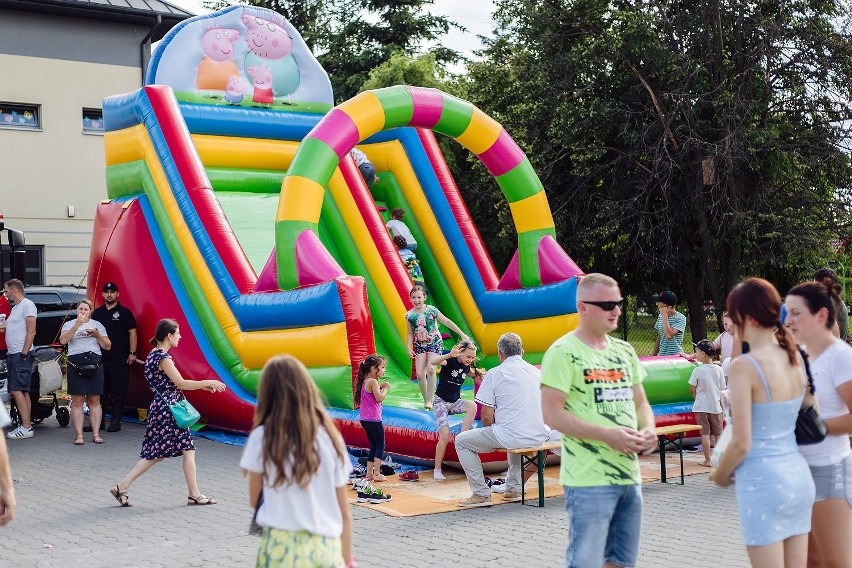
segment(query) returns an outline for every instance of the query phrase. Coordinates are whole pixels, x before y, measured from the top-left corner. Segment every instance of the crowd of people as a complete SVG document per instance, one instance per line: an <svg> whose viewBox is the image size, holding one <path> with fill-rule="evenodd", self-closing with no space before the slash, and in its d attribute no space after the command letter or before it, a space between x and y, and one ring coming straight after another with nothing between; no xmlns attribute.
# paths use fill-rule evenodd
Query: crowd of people
<svg viewBox="0 0 852 568"><path fill-rule="evenodd" d="M771 283L759 278L747 278L728 293L723 333L716 341L696 341L690 388L710 479L721 487L735 485L744 545L753 566L852 566L852 446L852 348L845 342L845 310L837 277L823 272L791 289L783 300ZM565 566L635 566L638 559L643 508L638 456L655 450L654 416L642 385L646 374L632 345L610 334L617 327L624 301L617 282L604 274L587 274L577 283L577 328L556 340L545 352L540 369L524 361L522 337L505 332L495 345L500 364L487 371L476 366L478 346L453 322L427 303L425 289L415 285L409 294L413 308L406 314L408 346L425 409L433 412L438 429L433 477L443 481L442 463L450 438L449 415L464 415L454 445L472 493L459 507L485 507L493 504L479 456L501 448L527 448L562 439L560 483L564 488L569 540ZM352 523L347 494L351 464L345 445L303 363L284 354L267 361L260 378L254 423L240 465L249 479L249 498L262 531L257 566L288 565L282 553L323 559L320 565L353 567ZM136 325L131 312L118 306L118 285L109 282L103 289L108 326L88 299L78 304L76 318L65 323L58 340L69 349L68 386L75 445L84 444L82 403L88 404L93 443L102 443L101 399L109 400L113 415L119 413L127 385L126 372L136 355ZM157 325L143 373L153 393L139 462L109 491L122 508L131 506L128 493L136 479L168 457L182 457L189 505L214 505L217 500L200 492L196 478L195 449L189 429L178 426L169 408L188 390L225 391L224 382L183 379L170 352L179 345L181 334L177 321L163 318ZM381 406L392 386L384 377L387 361L375 353L360 362L353 394L368 445L366 480L357 490L374 504L392 498L380 488L385 445ZM28 385L35 314L20 282L12 279L3 287L12 309L0 325L10 356L10 390L18 407L20 424L6 436L11 440L33 437L27 409ZM682 354L685 320L671 291L653 296L659 307L657 354ZM799 446L795 432L800 410L815 405L828 430L824 441ZM15 500L5 442L0 439L0 527L15 515ZM522 480L532 472L522 470L520 457L510 454L504 501L519 500ZM461 338L445 353L439 322ZM119 347L119 353L108 358L120 367L117 377L107 381L107 354ZM468 377L475 382L474 402L460 396ZM724 426L731 432L728 441L712 453ZM0 427L10 423L5 408L0 407ZM481 406L480 426L474 428L477 403Z"/></svg>

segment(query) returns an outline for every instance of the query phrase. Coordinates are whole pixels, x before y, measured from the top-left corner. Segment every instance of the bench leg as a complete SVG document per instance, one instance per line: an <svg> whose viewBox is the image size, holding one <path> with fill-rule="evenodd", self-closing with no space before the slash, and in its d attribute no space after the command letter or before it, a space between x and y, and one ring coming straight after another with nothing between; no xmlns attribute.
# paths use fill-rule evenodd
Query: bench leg
<svg viewBox="0 0 852 568"><path fill-rule="evenodd" d="M538 473L539 495L539 507L543 508L544 504L544 472L545 458L546 452L541 450L537 451L537 469Z"/></svg>
<svg viewBox="0 0 852 568"><path fill-rule="evenodd" d="M684 472L683 451L683 434L682 432L678 434L678 445L680 464L681 476L681 480L680 484L683 485L685 484Z"/></svg>
<svg viewBox="0 0 852 568"><path fill-rule="evenodd" d="M658 437L659 451L660 457L661 479L661 483L667 483L666 464L665 455L667 439L662 435Z"/></svg>

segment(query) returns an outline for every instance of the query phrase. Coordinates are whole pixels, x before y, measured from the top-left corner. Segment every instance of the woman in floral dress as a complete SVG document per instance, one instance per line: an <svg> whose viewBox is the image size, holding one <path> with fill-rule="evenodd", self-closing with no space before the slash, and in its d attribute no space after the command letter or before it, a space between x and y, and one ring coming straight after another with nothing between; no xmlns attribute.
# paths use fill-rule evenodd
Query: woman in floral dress
<svg viewBox="0 0 852 568"><path fill-rule="evenodd" d="M183 456L183 468L188 490L187 505L216 505L216 500L205 496L199 491L196 480L195 448L188 428L179 428L167 405L184 399L181 391L201 389L216 393L225 391L225 384L217 380L194 381L184 379L176 368L168 350L178 345L181 336L177 322L171 318L158 321L155 336L150 342L156 347L150 352L145 364L144 375L150 386L158 391L161 396L155 394L148 411L147 426L140 455L141 459L120 483L109 491L122 507L130 507L127 491L136 479L165 458Z"/></svg>

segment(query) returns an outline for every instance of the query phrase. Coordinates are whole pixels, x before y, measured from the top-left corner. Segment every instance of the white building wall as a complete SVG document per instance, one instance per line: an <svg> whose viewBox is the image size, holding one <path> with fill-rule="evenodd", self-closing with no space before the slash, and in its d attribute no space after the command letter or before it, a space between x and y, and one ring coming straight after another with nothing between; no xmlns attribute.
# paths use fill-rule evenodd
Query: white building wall
<svg viewBox="0 0 852 568"><path fill-rule="evenodd" d="M31 131L0 128L0 154L3 166L0 176L0 213L5 214L6 226L26 232L26 245L45 245L45 284L85 283L96 203L107 198L103 136L82 133L82 108L101 108L104 97L138 89L141 85L141 73L138 67L0 54L0 67L3 79L0 83L0 102L40 104L42 131ZM74 206L75 217L68 217L68 206Z"/></svg>

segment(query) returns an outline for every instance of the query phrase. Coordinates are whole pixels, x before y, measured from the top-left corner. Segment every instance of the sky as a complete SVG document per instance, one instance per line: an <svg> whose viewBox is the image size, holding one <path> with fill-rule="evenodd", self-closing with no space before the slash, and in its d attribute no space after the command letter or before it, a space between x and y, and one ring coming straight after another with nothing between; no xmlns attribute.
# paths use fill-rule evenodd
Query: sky
<svg viewBox="0 0 852 568"><path fill-rule="evenodd" d="M431 13L445 16L452 21L459 23L466 28L466 33L454 29L445 37L444 44L460 52L464 55L470 57L473 51L482 46L477 35L491 36L493 0L434 0ZM166 0L171 3L194 13L199 14L207 11L202 7L202 0Z"/></svg>

